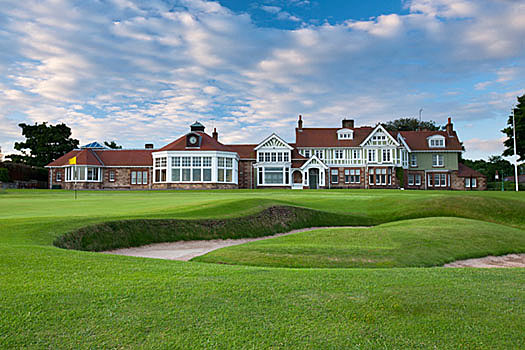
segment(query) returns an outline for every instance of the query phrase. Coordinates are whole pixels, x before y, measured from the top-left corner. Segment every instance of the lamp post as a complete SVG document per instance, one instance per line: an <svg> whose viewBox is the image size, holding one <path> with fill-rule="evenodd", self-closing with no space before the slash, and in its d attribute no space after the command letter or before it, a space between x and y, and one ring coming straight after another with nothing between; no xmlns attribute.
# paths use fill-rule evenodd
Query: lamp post
<svg viewBox="0 0 525 350"><path fill-rule="evenodd" d="M514 105L512 110L513 114L513 135L514 157L515 177L515 191L518 192L519 190L518 166L518 159L516 141L516 135L515 116L515 110Z"/></svg>

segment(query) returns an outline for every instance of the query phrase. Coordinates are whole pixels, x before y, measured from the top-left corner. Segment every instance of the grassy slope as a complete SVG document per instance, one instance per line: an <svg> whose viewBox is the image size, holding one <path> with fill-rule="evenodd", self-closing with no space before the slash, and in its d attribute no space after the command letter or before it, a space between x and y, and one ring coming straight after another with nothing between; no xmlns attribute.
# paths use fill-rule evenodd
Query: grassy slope
<svg viewBox="0 0 525 350"><path fill-rule="evenodd" d="M305 269L301 270L258 268L152 260L61 250L50 247L21 247L14 249L0 247L1 264L0 307L3 315L0 321L0 348L60 348L236 349L517 349L525 346L522 326L525 321L525 274L520 270L416 269Z"/></svg>
<svg viewBox="0 0 525 350"><path fill-rule="evenodd" d="M120 192L80 192L78 201L72 201L72 192L46 191L8 191L0 197L0 348L171 348L229 348L336 349L353 347L365 349L392 348L450 349L485 348L496 349L523 348L525 344L521 326L525 321L525 273L520 269L498 270L412 269L314 269L308 270L278 269L175 262L104 255L96 253L68 251L49 246L56 236L90 223L133 218L204 218L247 215L274 204L288 203L333 212L361 215L381 222L431 214L439 210L430 204L437 201L445 214L481 218L521 228L525 228L525 195L510 193L464 193L377 191L324 191ZM466 205L459 213L458 205Z"/></svg>
<svg viewBox="0 0 525 350"><path fill-rule="evenodd" d="M452 261L468 258L519 252L525 252L525 234L523 230L496 224L457 218L424 218L390 223L368 228L326 229L307 232L223 248L194 259L195 261L260 266L283 267L326 267L337 268L360 267L410 267L439 266Z"/></svg>

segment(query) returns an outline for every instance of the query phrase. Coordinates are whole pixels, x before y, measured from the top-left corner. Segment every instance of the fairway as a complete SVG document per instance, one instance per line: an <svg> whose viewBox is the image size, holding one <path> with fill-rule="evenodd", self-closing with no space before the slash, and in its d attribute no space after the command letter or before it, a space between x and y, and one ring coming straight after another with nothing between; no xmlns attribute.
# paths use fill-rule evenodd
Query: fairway
<svg viewBox="0 0 525 350"><path fill-rule="evenodd" d="M504 349L525 347L522 326L525 322L525 273L523 269L448 269L431 267L456 259L525 251L525 196L520 193L371 190L296 191L288 190L80 192L76 201L69 191L13 191L0 192L0 348L56 349L127 348L164 349L436 349ZM152 219L234 219L256 214L272 206L292 206L348 218L356 225L375 225L370 228L331 229L307 232L218 250L189 262L166 261L61 249L51 245L57 237L86 226L113 221Z"/></svg>

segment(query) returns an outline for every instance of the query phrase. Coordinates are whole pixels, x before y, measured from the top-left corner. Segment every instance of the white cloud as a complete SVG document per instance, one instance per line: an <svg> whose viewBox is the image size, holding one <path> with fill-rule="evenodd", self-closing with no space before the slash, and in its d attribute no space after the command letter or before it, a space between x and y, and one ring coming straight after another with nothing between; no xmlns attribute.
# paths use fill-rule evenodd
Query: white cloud
<svg viewBox="0 0 525 350"><path fill-rule="evenodd" d="M424 115L439 122L449 115L460 121L487 120L505 114L516 94L523 90L520 81L524 68L525 7L517 1L415 0L408 3L409 15L389 14L363 21L349 21L339 24L306 25L294 30L256 27L249 15L233 13L218 2L204 1L178 1L172 8L162 1L138 2L127 0L107 2L32 1L22 2L10 0L0 10L0 17L10 18L0 28L0 46L11 49L0 54L0 122L11 125L0 127L0 143L4 148L18 138L18 121L66 122L83 143L94 140L115 139L126 146L141 146L145 137L166 143L187 130L187 125L197 119L217 127L224 141L251 142L275 130L293 142L293 129L298 114L303 114L307 126L339 125L341 117L354 117L358 125L373 124L381 120L417 114L418 108L425 108ZM279 7L266 5L262 9L282 19L300 21ZM487 91L489 87L498 86L499 94ZM498 138L497 129L490 138Z"/></svg>

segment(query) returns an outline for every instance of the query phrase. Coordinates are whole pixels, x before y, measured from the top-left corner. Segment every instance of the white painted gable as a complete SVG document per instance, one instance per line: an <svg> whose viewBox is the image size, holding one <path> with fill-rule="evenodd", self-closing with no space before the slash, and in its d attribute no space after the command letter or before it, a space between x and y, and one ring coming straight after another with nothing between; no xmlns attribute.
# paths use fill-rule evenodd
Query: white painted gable
<svg viewBox="0 0 525 350"><path fill-rule="evenodd" d="M261 142L255 149L255 150L259 150L263 148L266 149L282 149L293 150L293 147L292 147L276 134L272 134Z"/></svg>
<svg viewBox="0 0 525 350"><path fill-rule="evenodd" d="M378 125L368 136L361 144L360 146L371 146L374 139L374 137L385 137L385 139L387 143L387 145L392 145L399 146L399 142L393 138L391 134L381 125Z"/></svg>

